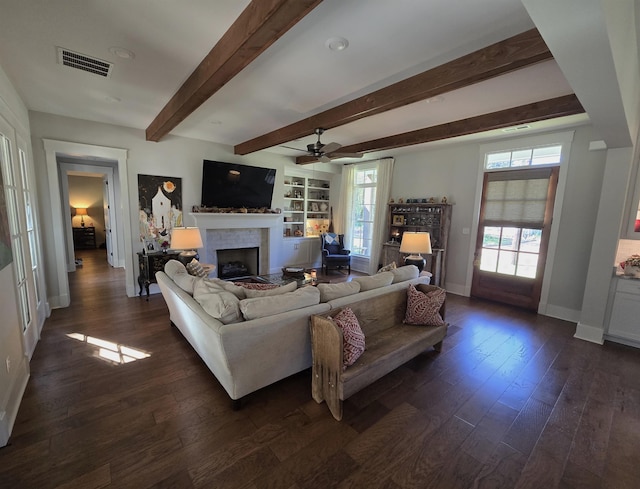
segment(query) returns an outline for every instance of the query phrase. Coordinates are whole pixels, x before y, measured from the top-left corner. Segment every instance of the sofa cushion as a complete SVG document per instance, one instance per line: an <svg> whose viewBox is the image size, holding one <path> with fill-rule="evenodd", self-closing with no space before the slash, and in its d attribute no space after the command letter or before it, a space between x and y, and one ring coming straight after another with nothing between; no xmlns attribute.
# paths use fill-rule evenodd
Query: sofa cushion
<svg viewBox="0 0 640 489"><path fill-rule="evenodd" d="M446 325L439 311L446 298L446 290L439 288L426 293L417 290L411 283L407 290L407 305L404 323L417 325L440 326Z"/></svg>
<svg viewBox="0 0 640 489"><path fill-rule="evenodd" d="M414 265L407 265L391 270L391 272L393 275L393 282L391 283L396 283L414 279L418 277L420 273L419 269Z"/></svg>
<svg viewBox="0 0 640 489"><path fill-rule="evenodd" d="M320 292L320 302L324 303L335 299L359 293L360 291L360 283L352 281L351 282L347 282L332 284L318 284L317 288Z"/></svg>
<svg viewBox="0 0 640 489"><path fill-rule="evenodd" d="M275 296L250 298L240 301L240 309L245 320L250 320L273 315L318 304L320 301L320 293L315 287L308 286L299 288L295 291Z"/></svg>
<svg viewBox="0 0 640 489"><path fill-rule="evenodd" d="M389 271L384 272L370 276L360 277L353 278L352 281L360 283L360 292L362 292L382 287L387 286L391 284L393 280L393 273Z"/></svg>
<svg viewBox="0 0 640 489"><path fill-rule="evenodd" d="M210 316L225 324L238 322L242 320L239 305L239 300L235 295L230 292L210 286L205 280L197 280L194 289L194 298Z"/></svg>
<svg viewBox="0 0 640 489"><path fill-rule="evenodd" d="M189 294L193 295L195 282L198 278L189 274L184 264L177 260L170 260L164 265L164 270L168 277L172 279L176 285Z"/></svg>
<svg viewBox="0 0 640 489"><path fill-rule="evenodd" d="M245 291L246 298L267 297L279 295L295 291L297 288L297 283L294 281L284 285L273 288L262 290L246 288Z"/></svg>
<svg viewBox="0 0 640 489"><path fill-rule="evenodd" d="M352 366L365 350L365 336L361 328L358 320L354 312L349 308L345 306L336 316L332 318L338 327L342 330L343 336L343 363L344 367Z"/></svg>
<svg viewBox="0 0 640 489"><path fill-rule="evenodd" d="M377 273L382 273L386 271L391 271L396 269L397 267L396 263L395 261L391 262L391 263L380 268Z"/></svg>
<svg viewBox="0 0 640 489"><path fill-rule="evenodd" d="M246 298L245 292L244 288L234 284L235 283L215 278L206 278L202 279L206 285L213 289L224 290L233 293L239 300Z"/></svg>
<svg viewBox="0 0 640 489"><path fill-rule="evenodd" d="M204 268L197 259L193 258L186 266L186 269L188 272L190 274L197 277L203 278L208 276L208 272Z"/></svg>

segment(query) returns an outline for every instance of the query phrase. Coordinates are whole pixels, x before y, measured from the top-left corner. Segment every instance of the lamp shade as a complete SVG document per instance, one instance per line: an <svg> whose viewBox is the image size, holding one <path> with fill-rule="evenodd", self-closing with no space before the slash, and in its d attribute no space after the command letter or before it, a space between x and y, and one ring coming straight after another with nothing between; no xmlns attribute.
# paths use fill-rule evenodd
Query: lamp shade
<svg viewBox="0 0 640 489"><path fill-rule="evenodd" d="M84 216L88 215L87 208L77 208L75 209L76 215L82 216Z"/></svg>
<svg viewBox="0 0 640 489"><path fill-rule="evenodd" d="M177 227L172 229L171 234L171 239L170 248L178 250L193 250L204 247L199 228L195 227Z"/></svg>
<svg viewBox="0 0 640 489"><path fill-rule="evenodd" d="M405 232L402 236L400 248L400 253L419 254L423 253L428 254L432 253L430 234L427 232Z"/></svg>

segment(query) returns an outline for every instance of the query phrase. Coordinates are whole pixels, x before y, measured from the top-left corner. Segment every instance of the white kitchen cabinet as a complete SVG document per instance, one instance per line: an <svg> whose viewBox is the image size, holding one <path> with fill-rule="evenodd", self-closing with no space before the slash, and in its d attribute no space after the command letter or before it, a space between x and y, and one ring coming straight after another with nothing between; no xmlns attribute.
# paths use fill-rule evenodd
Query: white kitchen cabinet
<svg viewBox="0 0 640 489"><path fill-rule="evenodd" d="M640 347L640 279L626 279L618 276L612 309L606 337L612 341L617 341L622 343Z"/></svg>

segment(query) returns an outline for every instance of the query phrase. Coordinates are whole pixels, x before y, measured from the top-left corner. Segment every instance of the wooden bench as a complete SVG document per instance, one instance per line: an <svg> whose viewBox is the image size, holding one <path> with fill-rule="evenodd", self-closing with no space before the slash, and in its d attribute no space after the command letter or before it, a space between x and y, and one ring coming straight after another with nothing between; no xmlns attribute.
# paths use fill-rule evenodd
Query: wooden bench
<svg viewBox="0 0 640 489"><path fill-rule="evenodd" d="M428 326L403 324L407 301L407 289L402 289L374 298L361 300L310 318L312 346L312 396L317 403L326 402L335 420L342 420L342 401L364 388L432 346L439 352L447 332L447 326ZM343 369L342 331L330 318L335 316L345 307L352 308L365 335L366 350L353 365ZM420 284L416 288L424 293L439 288L433 285ZM439 311L444 320L445 303Z"/></svg>

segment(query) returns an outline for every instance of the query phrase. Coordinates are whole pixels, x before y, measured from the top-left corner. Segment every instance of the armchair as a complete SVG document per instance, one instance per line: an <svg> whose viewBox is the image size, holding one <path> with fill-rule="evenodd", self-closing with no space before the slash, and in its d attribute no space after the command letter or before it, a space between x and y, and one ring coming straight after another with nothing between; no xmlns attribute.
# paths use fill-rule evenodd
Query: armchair
<svg viewBox="0 0 640 489"><path fill-rule="evenodd" d="M351 258L349 249L344 249L344 234L324 233L321 237L322 259L322 266L325 270L325 274L328 274L329 267L339 269L344 267L348 267L348 271L350 274L350 262Z"/></svg>

